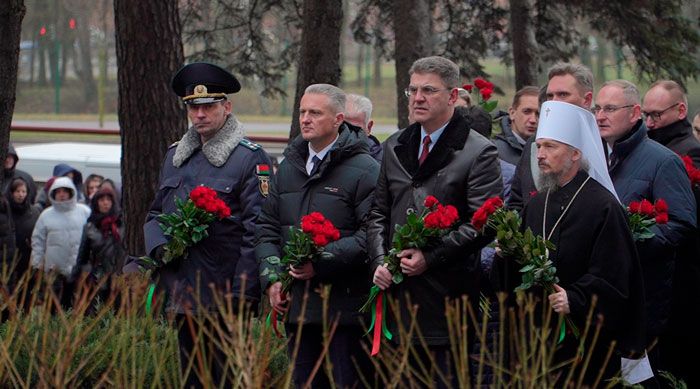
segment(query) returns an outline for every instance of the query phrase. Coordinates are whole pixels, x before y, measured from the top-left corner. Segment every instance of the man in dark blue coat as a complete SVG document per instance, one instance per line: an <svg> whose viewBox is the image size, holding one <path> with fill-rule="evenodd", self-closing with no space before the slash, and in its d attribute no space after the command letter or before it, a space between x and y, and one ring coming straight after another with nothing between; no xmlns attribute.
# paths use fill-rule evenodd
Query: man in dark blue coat
<svg viewBox="0 0 700 389"><path fill-rule="evenodd" d="M605 83L599 92L593 109L601 135L611 149L609 170L616 191L622 203L626 205L634 201L640 202L645 199L653 203L662 198L668 205L669 225L651 227L655 237L636 242L641 264L645 290L647 347L667 332L670 315L674 268L679 256L679 249L684 243L693 238L696 224L696 206L694 197L681 159L671 151L648 138L646 125L641 119L640 95L635 85L625 80L613 80ZM668 364L662 348L658 346L649 351L651 366L655 371L668 369Z"/></svg>
<svg viewBox="0 0 700 389"><path fill-rule="evenodd" d="M174 90L185 102L192 125L180 141L169 148L161 171L158 190L144 226L145 242L147 254L158 261L163 257L163 246L169 241L159 226L158 215L176 213L175 197L185 200L194 188L201 186L212 188L231 210L231 215L224 219L216 219L209 224L208 237L188 249L188 258L178 258L157 269L161 282L167 289L166 311L178 314L181 364L184 372L196 341L191 336L199 331L183 323L197 321L184 319L186 315L201 309L217 313L215 293L222 298L224 293L228 293L252 306L258 303L261 294L256 260L254 254L254 237L255 221L268 190L271 161L260 146L244 138L244 127L231 112L231 103L225 94L238 92L241 86L234 76L218 66L206 63L193 63L184 67L175 75L172 84ZM187 379L186 387L201 385L193 371ZM221 369L215 357L213 370L214 380L221 380ZM220 358L224 354L212 342L213 352Z"/></svg>

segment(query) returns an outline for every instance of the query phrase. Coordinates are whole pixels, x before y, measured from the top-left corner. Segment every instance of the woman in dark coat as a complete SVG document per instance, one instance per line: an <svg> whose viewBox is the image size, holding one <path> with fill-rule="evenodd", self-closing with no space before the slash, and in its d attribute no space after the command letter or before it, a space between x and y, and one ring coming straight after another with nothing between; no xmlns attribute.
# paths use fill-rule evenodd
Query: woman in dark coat
<svg viewBox="0 0 700 389"><path fill-rule="evenodd" d="M86 275L88 281L97 284L105 277L120 273L126 256L126 250L123 243L124 227L116 200L115 191L109 187L101 187L92 199L90 204L92 212L83 230L83 234L77 260L76 269ZM102 285L98 294L104 303L109 296L110 288L110 281L108 278Z"/></svg>
<svg viewBox="0 0 700 389"><path fill-rule="evenodd" d="M40 212L38 208L32 204L32 200L30 196L30 186L22 177L17 177L12 179L8 187L7 197L10 207L10 212L15 231L15 239L17 251L17 263L12 276L13 283L17 281L28 270L31 252L31 241L32 233Z"/></svg>

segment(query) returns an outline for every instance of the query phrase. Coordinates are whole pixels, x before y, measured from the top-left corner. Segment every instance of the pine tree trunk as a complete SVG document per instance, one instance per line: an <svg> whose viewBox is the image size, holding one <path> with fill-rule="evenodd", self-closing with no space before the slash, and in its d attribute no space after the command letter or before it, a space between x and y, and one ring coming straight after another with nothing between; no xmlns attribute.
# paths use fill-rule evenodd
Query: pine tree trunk
<svg viewBox="0 0 700 389"><path fill-rule="evenodd" d="M532 14L532 7L529 0L510 0L510 32L512 43L516 90L528 85L538 85L538 79L537 62L538 58Z"/></svg>
<svg viewBox="0 0 700 389"><path fill-rule="evenodd" d="M431 55L433 46L430 18L430 6L428 0L393 0L393 21L395 32L395 56L398 123L399 128L404 128L408 126L408 99L404 93L410 82L409 69L417 59Z"/></svg>
<svg viewBox="0 0 700 389"><path fill-rule="evenodd" d="M0 88L0 161L4 161L0 170L0 189L4 184L4 163L7 154L10 135L10 129L15 101L18 70L18 63L20 51L20 41L22 20L26 12L24 0L2 0L0 4L0 46Z"/></svg>
<svg viewBox="0 0 700 389"><path fill-rule="evenodd" d="M144 253L144 244L142 228L146 215L155 195L163 159L168 147L186 131L187 124L186 113L179 99L171 89L171 78L183 64L184 60L177 0L157 1L127 0L114 0L119 97L118 111L122 145L122 172L124 221L127 228L126 246L131 254L139 255Z"/></svg>
<svg viewBox="0 0 700 389"><path fill-rule="evenodd" d="M335 85L339 85L341 78L341 70L339 66L339 55L340 37L343 17L341 0L304 0L303 9L303 25L294 104L294 108L289 140L290 142L301 132L298 120L300 100L306 88L311 84L324 83Z"/></svg>
<svg viewBox="0 0 700 389"><path fill-rule="evenodd" d="M97 86L93 75L92 62L92 54L90 42L90 33L87 15L82 15L77 21L77 31L78 55L74 57L77 59L76 68L79 69L77 75L81 82L84 93L83 94L84 102L87 104L95 100L97 93Z"/></svg>
<svg viewBox="0 0 700 389"><path fill-rule="evenodd" d="M378 48L374 48L373 64L374 68L373 75L373 85L376 87L381 87L382 83L382 76L381 71L382 59L380 54L380 50Z"/></svg>

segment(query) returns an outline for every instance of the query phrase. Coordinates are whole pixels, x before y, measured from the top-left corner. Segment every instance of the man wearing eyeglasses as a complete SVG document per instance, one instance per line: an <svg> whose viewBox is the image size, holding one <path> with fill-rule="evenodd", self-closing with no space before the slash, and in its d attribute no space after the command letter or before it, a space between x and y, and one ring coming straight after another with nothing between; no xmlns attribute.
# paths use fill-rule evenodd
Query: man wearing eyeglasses
<svg viewBox="0 0 700 389"><path fill-rule="evenodd" d="M595 115L601 136L608 144L610 150L609 171L616 191L622 204L628 204L634 201L640 202L645 199L653 203L662 198L668 205L669 225L652 227L654 238L636 241L644 280L647 338L646 347L650 346L657 340L660 344L648 351L652 369L656 371L671 369L664 337L669 330L674 269L687 253L682 250L688 242L696 238L696 204L683 163L672 151L649 139L647 135L647 127L641 118L640 95L635 85L625 80L614 80L605 83L598 94L592 111Z"/></svg>
<svg viewBox="0 0 700 389"><path fill-rule="evenodd" d="M700 336L691 324L700 320L700 308L697 303L700 298L700 258L698 246L698 233L696 229L694 240L681 248L682 253L678 257L674 274L674 285L671 310L670 329L667 336L660 342L661 352L672 358L667 369L677 376L683 377L690 388L700 385L700 374L691 361L696 360L697 357L691 349L697 350L700 346ZM696 168L700 168L700 143L692 134L693 130L687 116L687 98L681 86L673 80L659 80L652 84L644 98L642 114L649 129L648 136L678 154L690 156ZM700 189L696 185L694 189L696 207L700 207Z"/></svg>
<svg viewBox="0 0 700 389"><path fill-rule="evenodd" d="M687 155L691 157L696 168L700 168L700 143L693 136L692 126L687 117L687 98L681 86L673 80L659 80L652 84L644 98L642 113L649 131L649 137L681 155Z"/></svg>
<svg viewBox="0 0 700 389"><path fill-rule="evenodd" d="M409 362L417 369L417 362L430 365L429 358L433 360L451 382L446 387L457 387L455 365L451 357L450 336L445 315L446 298L454 299L467 294L471 301L478 301L480 272L479 250L489 242L491 238L478 233L469 222L474 212L489 198L502 195L503 187L497 149L489 140L469 128L469 123L460 115L453 112L458 95L459 69L455 63L445 58L434 56L417 60L410 69L410 83L406 90L415 123L389 137L385 142L383 162L375 191L375 200L368 219L367 248L376 285L397 300L402 314L394 316L403 320L403 328L408 328L411 316L409 303L418 307L416 319L423 339L414 334L411 339L397 339L401 335L395 320L389 320L389 328L397 342L427 342L432 358L425 354ZM392 274L383 266L383 259L391 248L395 225L406 224L409 212L420 214L424 208L424 199L431 194L443 204L456 206L460 221L442 238L440 243L424 250L412 248L398 253L404 278L400 284L392 284ZM446 384L434 376L433 382L440 387Z"/></svg>

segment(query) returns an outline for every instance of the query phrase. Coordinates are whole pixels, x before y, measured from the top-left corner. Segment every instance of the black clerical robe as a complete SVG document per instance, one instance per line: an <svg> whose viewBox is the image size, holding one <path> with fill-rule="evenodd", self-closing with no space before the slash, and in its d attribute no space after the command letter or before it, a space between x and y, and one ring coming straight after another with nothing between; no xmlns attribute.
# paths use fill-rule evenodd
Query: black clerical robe
<svg viewBox="0 0 700 389"><path fill-rule="evenodd" d="M597 375L611 341L616 339L618 353L613 355L611 362L619 367L620 352L625 357L630 351L640 352L644 345L644 292L640 264L626 215L621 205L610 192L592 178L584 184L589 175L581 171L569 183L548 195L545 229L543 233L546 192L537 193L523 210L523 226L531 228L533 233L547 237L557 248L550 251L550 258L556 267L560 286L566 290L571 312L570 316L581 331L585 328L585 321L590 309L593 295L598 296L595 312L603 315L603 327L586 375ZM579 344L568 334L562 348L557 354L556 359L571 358ZM521 282L519 277L511 281L517 286ZM580 188L580 192L571 203L572 198ZM570 206L566 213L561 217L570 202ZM586 350L590 347L587 339Z"/></svg>

